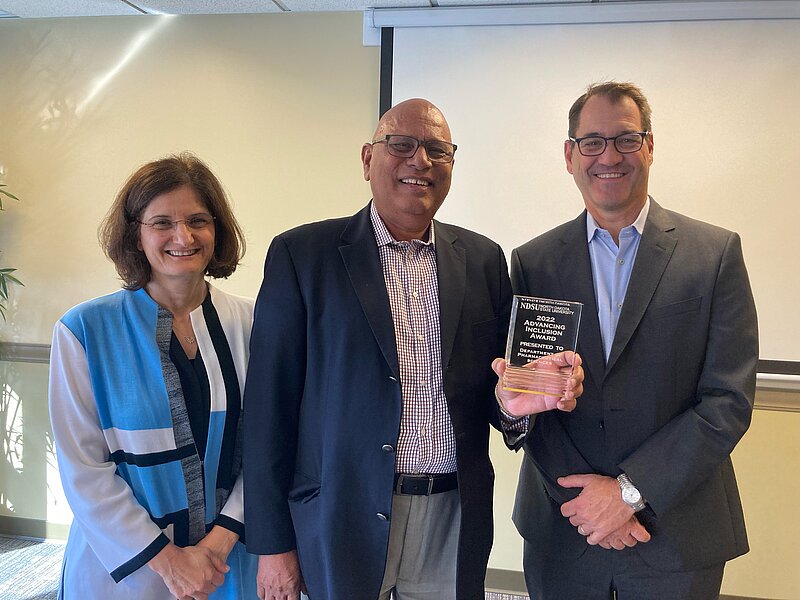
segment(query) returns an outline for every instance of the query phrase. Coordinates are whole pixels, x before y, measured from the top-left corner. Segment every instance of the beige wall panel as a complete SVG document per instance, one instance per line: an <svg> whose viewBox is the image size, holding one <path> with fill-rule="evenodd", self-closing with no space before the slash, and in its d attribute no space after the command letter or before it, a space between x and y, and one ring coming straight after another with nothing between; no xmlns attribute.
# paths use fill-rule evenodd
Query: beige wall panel
<svg viewBox="0 0 800 600"><path fill-rule="evenodd" d="M751 552L729 563L726 569L722 592L727 594L776 600L795 600L800 598L800 578L796 570L800 562L800 523L796 517L800 486L800 413L756 410L750 429L732 454L743 503ZM765 392L759 395L784 396L775 392Z"/></svg>
<svg viewBox="0 0 800 600"><path fill-rule="evenodd" d="M0 461L0 517L13 517L46 521L52 524L63 524L71 522L72 514L64 495L59 476L47 404L48 365L0 360L0 417L3 417L5 427L1 430L3 455Z"/></svg>
<svg viewBox="0 0 800 600"><path fill-rule="evenodd" d="M492 430L490 440L490 457L495 470L494 509L494 525L495 537L489 563L489 568L517 571L522 571L523 541L511 520L518 477L523 451L515 453L507 449L501 436L496 430Z"/></svg>
<svg viewBox="0 0 800 600"><path fill-rule="evenodd" d="M8 324L0 323L0 341L48 344L53 323L71 305L119 288L113 266L103 257L96 240L97 226L124 180L138 165L169 153L190 149L207 162L225 184L247 237L248 252L240 269L220 287L248 297L257 294L266 246L274 235L300 223L353 213L369 200L369 188L362 178L359 156L361 144L371 136L378 112L378 48L364 48L361 43L362 17L357 13L324 14L98 18L27 20L10 20L0 23L0 176L22 202L4 202L6 209L0 216L0 265L17 267L26 287L13 289Z"/></svg>

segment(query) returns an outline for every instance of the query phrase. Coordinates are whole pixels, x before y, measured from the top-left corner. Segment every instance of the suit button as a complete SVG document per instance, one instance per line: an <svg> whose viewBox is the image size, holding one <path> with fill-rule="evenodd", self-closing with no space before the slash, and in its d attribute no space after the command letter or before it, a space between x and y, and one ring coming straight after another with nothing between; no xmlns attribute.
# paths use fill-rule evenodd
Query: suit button
<svg viewBox="0 0 800 600"><path fill-rule="evenodd" d="M384 521L389 521L389 516L383 513L378 512L376 516L381 520Z"/></svg>
<svg viewBox="0 0 800 600"><path fill-rule="evenodd" d="M390 376L389 379L395 383L399 382L398 381L397 378L393 377L395 376Z"/></svg>
<svg viewBox="0 0 800 600"><path fill-rule="evenodd" d="M386 444L382 446L382 450L385 452L389 453L394 452L394 447L388 444Z"/></svg>
<svg viewBox="0 0 800 600"><path fill-rule="evenodd" d="M602 419L599 424L600 429L603 430L605 429L604 421Z"/></svg>

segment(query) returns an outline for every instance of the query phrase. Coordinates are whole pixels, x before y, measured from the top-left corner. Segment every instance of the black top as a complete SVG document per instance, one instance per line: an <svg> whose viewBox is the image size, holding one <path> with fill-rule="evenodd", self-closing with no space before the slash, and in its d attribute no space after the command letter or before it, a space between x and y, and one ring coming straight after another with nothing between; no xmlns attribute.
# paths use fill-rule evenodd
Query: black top
<svg viewBox="0 0 800 600"><path fill-rule="evenodd" d="M204 461L208 433L211 403L210 398L210 386L206 370L199 349L194 359L188 358L174 332L173 332L170 344L170 359L178 371L191 429L199 457Z"/></svg>

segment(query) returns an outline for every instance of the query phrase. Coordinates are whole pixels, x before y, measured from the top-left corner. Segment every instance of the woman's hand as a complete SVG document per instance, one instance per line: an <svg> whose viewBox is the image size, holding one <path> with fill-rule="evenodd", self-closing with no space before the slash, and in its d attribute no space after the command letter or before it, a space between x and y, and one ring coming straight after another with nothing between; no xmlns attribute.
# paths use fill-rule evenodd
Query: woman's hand
<svg viewBox="0 0 800 600"><path fill-rule="evenodd" d="M238 534L216 524L203 539L196 546L206 548L213 552L223 563L227 562L228 556L232 549L235 545L239 538Z"/></svg>
<svg viewBox="0 0 800 600"><path fill-rule="evenodd" d="M209 548L198 546L181 548L170 543L148 562L148 566L154 571L161 576L170 593L180 600L207 600L209 594L214 592L224 581L224 576L230 568Z"/></svg>

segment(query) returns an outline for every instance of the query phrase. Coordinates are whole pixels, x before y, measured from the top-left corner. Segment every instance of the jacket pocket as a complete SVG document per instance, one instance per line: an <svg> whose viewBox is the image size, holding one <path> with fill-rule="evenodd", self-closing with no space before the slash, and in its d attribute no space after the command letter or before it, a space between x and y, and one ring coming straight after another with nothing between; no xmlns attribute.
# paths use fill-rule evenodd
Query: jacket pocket
<svg viewBox="0 0 800 600"><path fill-rule="evenodd" d="M681 314L700 311L702 303L702 296L698 296L690 299L651 308L649 312L652 319L658 319Z"/></svg>

